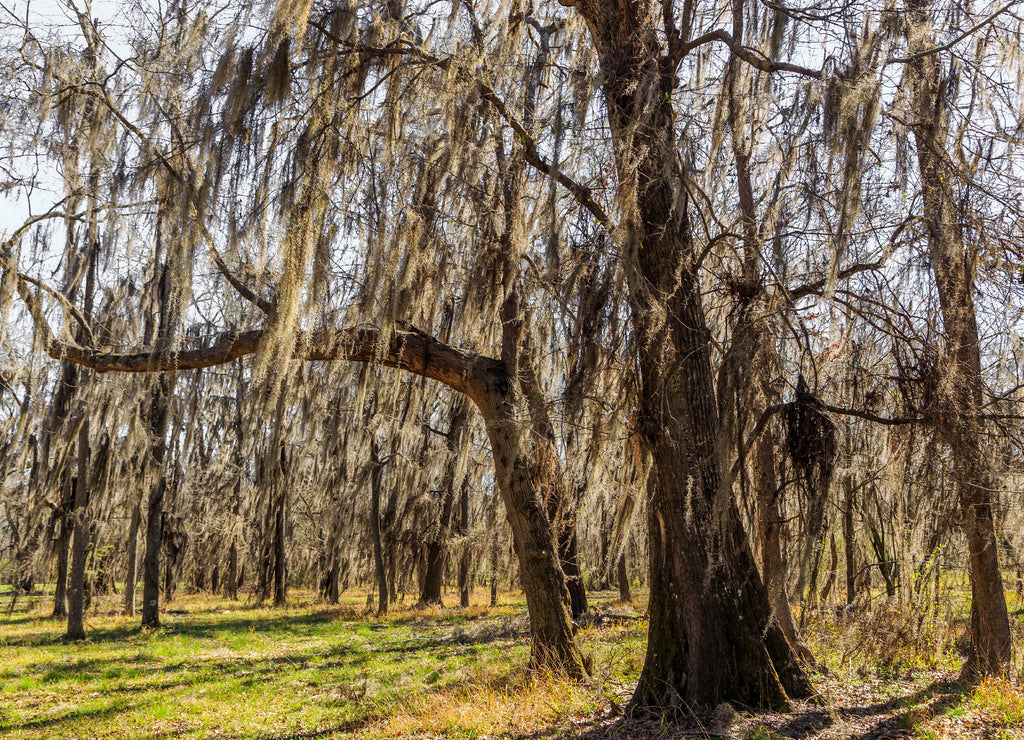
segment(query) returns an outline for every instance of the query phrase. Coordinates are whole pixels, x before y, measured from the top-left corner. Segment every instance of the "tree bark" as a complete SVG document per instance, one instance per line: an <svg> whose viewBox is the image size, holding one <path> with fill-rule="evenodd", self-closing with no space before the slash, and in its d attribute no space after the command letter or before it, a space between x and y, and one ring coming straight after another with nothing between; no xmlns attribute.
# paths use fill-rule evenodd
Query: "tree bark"
<svg viewBox="0 0 1024 740"><path fill-rule="evenodd" d="M932 267L940 303L946 361L940 384L938 433L949 444L958 481L968 546L972 601L970 653L962 671L964 677L1004 674L1011 659L1011 637L1005 595L999 566L991 492L996 487L989 456L983 446L980 416L984 405L979 336L974 297L975 250L966 246L954 184L960 179L946 151L950 117L939 53L921 55L908 64L914 135L923 193L923 209ZM907 0L910 55L918 54L935 46L930 0Z"/></svg>
<svg viewBox="0 0 1024 740"><path fill-rule="evenodd" d="M370 536L373 548L373 556L375 568L375 575L378 598L377 611L378 616L387 614L389 607L389 591L386 567L383 550L380 522L380 506L382 490L382 475L383 463L379 454L379 449L376 439L371 439L370 481L371 489Z"/></svg>
<svg viewBox="0 0 1024 740"><path fill-rule="evenodd" d="M782 553L781 537L783 520L778 501L779 496L774 457L774 436L767 432L755 444L754 457L755 483L758 501L758 527L760 534L765 585L768 591L775 619L797 656L811 666L816 666L817 662L802 638L793 616L786 585L786 573Z"/></svg>
<svg viewBox="0 0 1024 740"><path fill-rule="evenodd" d="M287 573L286 550L286 533L287 499L285 494L282 490L278 503L275 517L274 546L274 607L284 607L287 603ZM279 484L286 485L283 479Z"/></svg>
<svg viewBox="0 0 1024 740"><path fill-rule="evenodd" d="M141 625L146 628L158 628L160 624L159 612L160 598L160 555L162 544L163 505L167 484L167 477L165 468L166 446L164 437L167 424L169 395L171 382L167 375L161 374L154 383L147 418L150 435L150 463L156 472L156 478L150 489L147 504L147 520L145 548L143 562L143 599Z"/></svg>
<svg viewBox="0 0 1024 740"><path fill-rule="evenodd" d="M67 590L69 549L71 540L71 519L74 509L75 487L74 478L68 470L63 475L61 501L57 516L60 528L60 533L57 540L57 553L56 574L53 609L51 616L55 618L62 618L67 616Z"/></svg>
<svg viewBox="0 0 1024 740"><path fill-rule="evenodd" d="M87 516L90 492L89 487L89 476L91 452L89 442L89 421L87 417L81 424L78 437L77 468L78 472L75 488L75 499L68 598L68 617L66 637L70 639L84 639L85 579L87 548L91 526Z"/></svg>
<svg viewBox="0 0 1024 740"><path fill-rule="evenodd" d="M446 442L448 457L442 478L441 489L442 502L440 515L435 534L427 546L427 554L426 567L420 599L420 604L442 606L441 593L445 569L448 557L448 541L453 517L457 482L456 478L458 463L468 422L468 405L461 396L452 407L449 417L449 428L446 434Z"/></svg>
<svg viewBox="0 0 1024 740"><path fill-rule="evenodd" d="M848 472L844 477L844 494L843 531L846 579L846 603L848 607L854 604L857 596L856 581L856 546L853 511L854 503L853 497L854 483L852 472Z"/></svg>
<svg viewBox="0 0 1024 740"><path fill-rule="evenodd" d="M618 560L617 575L620 601L628 603L632 601L632 597L625 551L623 551Z"/></svg>
<svg viewBox="0 0 1024 740"><path fill-rule="evenodd" d="M659 42L652 20L657 15L649 1L620 6L589 0L575 5L587 22L598 54L624 212L633 214L626 227L625 261L633 320L637 330L641 390L639 427L652 455L653 470L648 482L650 561L650 622L647 655L630 710L679 706L680 700L692 705L736 701L749 706L787 707L787 695L810 696L813 691L782 631L774 621L768 595L760 577L730 487L724 485L719 461L720 427L711 367L711 340L702 305L697 260L691 238L684 175L675 140L672 100L676 74Z"/></svg>
<svg viewBox="0 0 1024 740"><path fill-rule="evenodd" d="M133 509L129 529L124 602L123 613L127 616L134 616L136 608L136 587L138 563L138 533L141 523L141 515L140 506L137 502Z"/></svg>
<svg viewBox="0 0 1024 740"><path fill-rule="evenodd" d="M521 576L531 620L531 665L562 671L573 677L586 676L585 661L575 642L568 606L569 598L555 534L546 512L546 505L536 487L533 476L534 464L512 395L514 390L507 375L495 373L477 397L491 445L495 469L495 480L506 505L506 514L513 533L513 544L521 566Z"/></svg>
<svg viewBox="0 0 1024 740"><path fill-rule="evenodd" d="M472 591L472 582L470 575L472 552L468 542L464 540L458 573L460 596L460 606L464 608L469 607ZM464 538L468 536L469 530L469 481L468 477L463 480L461 488L460 505L460 533Z"/></svg>

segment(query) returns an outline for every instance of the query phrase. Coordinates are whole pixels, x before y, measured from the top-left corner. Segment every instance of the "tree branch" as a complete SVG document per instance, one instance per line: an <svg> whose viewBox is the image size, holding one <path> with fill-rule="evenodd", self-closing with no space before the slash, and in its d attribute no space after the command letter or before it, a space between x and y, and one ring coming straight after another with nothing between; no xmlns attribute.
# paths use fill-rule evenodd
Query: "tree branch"
<svg viewBox="0 0 1024 740"><path fill-rule="evenodd" d="M785 291L791 300L797 300L803 297L820 294L824 289L828 281L827 277L819 280L801 285ZM838 272L836 278L836 282L847 279L858 273L880 269L884 266L887 259L887 255L876 261L868 263L858 263Z"/></svg>
<svg viewBox="0 0 1024 740"><path fill-rule="evenodd" d="M536 140L487 83L480 83L481 95L493 105L499 114L520 138L524 146L525 159L533 167L546 176L551 177L568 190L575 200L592 214L597 221L611 231L612 226L610 218L603 208L593 200L591 190L577 182L544 160L539 154Z"/></svg>
<svg viewBox="0 0 1024 740"><path fill-rule="evenodd" d="M354 327L346 329L327 329L299 333L292 344L291 357L313 361L343 360L365 362L404 370L442 383L476 400L483 391L500 389L505 373L504 365L498 360L451 347L418 330L397 329L389 334L373 327ZM149 350L123 353L106 351L54 340L44 319L43 335L49 337L45 350L54 359L71 361L99 372L155 372L199 369L223 364L259 351L272 335L266 329L223 333L213 343L199 348L170 351Z"/></svg>
<svg viewBox="0 0 1024 740"><path fill-rule="evenodd" d="M715 41L719 41L726 44L733 55L755 68L767 73L782 72L790 72L815 79L823 79L823 72L785 62L778 62L772 60L759 51L742 45L733 36L723 29L719 29L704 34L681 46L676 54L671 57L674 66L679 64L686 55L699 46Z"/></svg>
<svg viewBox="0 0 1024 740"><path fill-rule="evenodd" d="M1012 0L977 24L961 34L946 44L921 51L910 55L906 57L892 58L887 59L884 64L909 63L921 58L948 50L984 27L990 24L998 17L1020 2L1022 0Z"/></svg>
<svg viewBox="0 0 1024 740"><path fill-rule="evenodd" d="M497 110L499 114L520 138L524 146L525 158L528 164L565 187L576 201L593 215L595 219L608 229L612 229L611 219L601 206L594 201L591 190L571 178L543 159L538 152L536 139L523 125L496 93L490 85L480 82L481 95ZM418 47L409 45L397 45L382 47L374 47L347 41L330 33L321 23L310 21L309 25L315 28L330 40L355 52L373 55L409 55L441 69L447 69L450 65L450 59L438 57Z"/></svg>

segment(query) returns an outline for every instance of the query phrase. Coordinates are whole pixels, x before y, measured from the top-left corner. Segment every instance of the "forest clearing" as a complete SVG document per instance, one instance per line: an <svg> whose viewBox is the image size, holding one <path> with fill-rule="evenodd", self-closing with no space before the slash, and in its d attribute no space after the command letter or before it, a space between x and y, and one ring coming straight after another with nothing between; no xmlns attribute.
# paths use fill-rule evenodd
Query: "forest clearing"
<svg viewBox="0 0 1024 740"><path fill-rule="evenodd" d="M0 3L0 568L1 730L23 736L364 737L390 736L859 738L1020 736L1024 573L1024 0L6 0Z"/></svg>
<svg viewBox="0 0 1024 740"><path fill-rule="evenodd" d="M0 673L0 732L11 738L393 738L747 738L757 740L792 738L918 738L922 740L1024 737L1024 695L1015 681L995 677L973 687L957 683L967 605L962 592L930 617L879 600L868 613L837 621L830 609L811 618L804 635L828 670L814 679L822 700L799 705L789 714L721 707L683 712L672 720L622 717L641 669L646 625L641 613L609 592L593 594L596 620L577 635L583 651L593 656L593 680L585 684L528 672L529 639L522 595L502 594L498 607L483 600L466 608L398 608L382 619L364 607L366 592L357 590L331 606L299 592L288 609L261 608L204 594L182 596L159 630L139 632L133 621L114 613L90 615L88 641L69 645L41 599L0 617L0 640L6 657ZM1018 616L1014 633L1024 631Z"/></svg>

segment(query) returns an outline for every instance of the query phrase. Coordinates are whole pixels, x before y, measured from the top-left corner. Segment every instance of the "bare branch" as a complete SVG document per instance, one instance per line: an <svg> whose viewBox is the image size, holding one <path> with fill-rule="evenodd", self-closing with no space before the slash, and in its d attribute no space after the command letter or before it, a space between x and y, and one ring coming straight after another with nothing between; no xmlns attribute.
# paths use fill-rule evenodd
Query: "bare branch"
<svg viewBox="0 0 1024 740"><path fill-rule="evenodd" d="M505 373L504 366L499 360L453 348L418 330L397 329L389 334L372 327L355 327L346 329L300 332L295 339L291 354L294 358L315 361L345 360L363 362L401 369L438 381L474 399L493 381L499 384ZM122 353L84 347L54 340L44 319L42 331L48 336L47 353L55 359L72 361L101 373L114 371L140 373L199 369L224 364L259 351L271 335L266 329L223 333L211 344L193 349L166 351L148 350Z"/></svg>
<svg viewBox="0 0 1024 740"><path fill-rule="evenodd" d="M980 22L955 38L948 43L918 52L905 57L890 58L885 61L885 65L912 62L921 58L948 50L986 26L991 24L998 17L1020 2L1022 0L1013 0L1003 6Z"/></svg>
<svg viewBox="0 0 1024 740"><path fill-rule="evenodd" d="M789 72L816 79L822 79L824 75L822 71L796 65L790 63L773 61L758 50L743 45L725 30L719 29L702 35L679 47L678 53L670 58L675 66L688 54L697 47L715 41L720 41L726 44L734 56L757 69L767 73L782 72Z"/></svg>

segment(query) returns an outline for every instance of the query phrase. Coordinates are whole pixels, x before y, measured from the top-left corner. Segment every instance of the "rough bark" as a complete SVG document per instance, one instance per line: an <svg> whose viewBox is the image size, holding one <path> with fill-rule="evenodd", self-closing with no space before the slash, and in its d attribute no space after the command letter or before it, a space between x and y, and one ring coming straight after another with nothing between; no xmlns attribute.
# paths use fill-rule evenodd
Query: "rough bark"
<svg viewBox="0 0 1024 740"><path fill-rule="evenodd" d="M588 24L598 54L619 179L620 198L631 215L624 255L634 323L637 329L641 386L639 426L652 457L653 470L648 482L650 553L650 626L646 661L630 707L634 710L736 701L749 706L787 706L787 695L810 696L812 689L775 620L734 500L719 468L719 421L711 365L711 336L706 324L689 221L685 179L675 139L671 98L676 74L659 43L650 2L621 5L588 0L575 5Z"/></svg>
<svg viewBox="0 0 1024 740"><path fill-rule="evenodd" d="M61 503L56 513L60 529L56 547L57 555L54 598L54 604L51 616L55 618L62 618L67 616L67 593L68 559L71 536L71 518L73 514L75 491L74 477L68 472L64 472L62 486Z"/></svg>
<svg viewBox="0 0 1024 740"><path fill-rule="evenodd" d="M150 488L147 504L147 517L146 536L143 563L143 597L141 625L147 628L156 628L160 626L159 610L160 600L160 555L162 544L163 505L167 484L165 468L166 446L164 437L167 424L170 381L166 375L161 375L154 384L147 417L150 439L150 463L156 472L155 480Z"/></svg>
<svg viewBox="0 0 1024 740"><path fill-rule="evenodd" d="M1004 590L999 566L991 492L995 487L990 458L983 445L980 417L984 404L978 324L973 294L976 251L965 243L954 185L960 179L947 153L950 114L944 92L945 81L939 53L919 56L908 64L913 122L912 126L923 193L923 212L932 267L940 304L946 360L940 384L938 432L950 447L957 479L967 538L972 595L971 648L963 670L964 677L1005 672L1011 658L1011 636ZM908 50L912 56L935 47L930 0L908 0Z"/></svg>
<svg viewBox="0 0 1024 740"><path fill-rule="evenodd" d="M632 602L632 595L626 559L626 554L624 551L618 559L617 572L617 576L620 602Z"/></svg>

